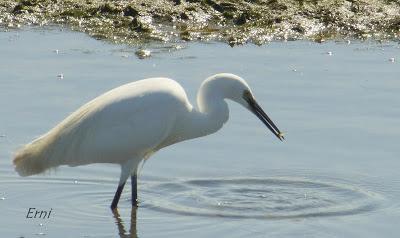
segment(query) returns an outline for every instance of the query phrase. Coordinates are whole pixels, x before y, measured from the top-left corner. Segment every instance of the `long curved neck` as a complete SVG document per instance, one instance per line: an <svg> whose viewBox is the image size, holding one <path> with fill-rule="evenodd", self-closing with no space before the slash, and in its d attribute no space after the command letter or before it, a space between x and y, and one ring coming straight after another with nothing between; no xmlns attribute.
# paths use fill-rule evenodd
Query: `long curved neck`
<svg viewBox="0 0 400 238"><path fill-rule="evenodd" d="M229 118L229 111L228 106L224 99L224 94L221 88L217 87L213 84L206 81L201 86L198 92L197 97L197 103L198 109L193 109L189 115L187 122L189 123L185 127L184 139L190 139L205 136L214 133L220 129Z"/></svg>

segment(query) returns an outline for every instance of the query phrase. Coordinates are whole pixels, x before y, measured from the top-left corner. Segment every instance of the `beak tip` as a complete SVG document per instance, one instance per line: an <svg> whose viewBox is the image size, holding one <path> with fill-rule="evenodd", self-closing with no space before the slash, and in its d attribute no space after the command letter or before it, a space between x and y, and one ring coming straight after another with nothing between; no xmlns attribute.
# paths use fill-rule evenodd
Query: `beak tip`
<svg viewBox="0 0 400 238"><path fill-rule="evenodd" d="M279 132L278 137L281 141L285 140L284 133L280 133Z"/></svg>

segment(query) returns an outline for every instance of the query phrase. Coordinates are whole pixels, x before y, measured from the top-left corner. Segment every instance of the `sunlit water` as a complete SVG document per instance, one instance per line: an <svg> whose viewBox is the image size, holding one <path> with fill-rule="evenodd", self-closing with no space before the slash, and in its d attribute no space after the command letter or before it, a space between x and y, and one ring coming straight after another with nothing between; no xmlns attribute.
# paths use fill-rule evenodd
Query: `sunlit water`
<svg viewBox="0 0 400 238"><path fill-rule="evenodd" d="M400 151L398 146L400 137L400 51L398 43L333 42L322 44L306 42L278 42L259 47L251 45L234 48L221 44L177 44L173 46L151 46L152 57L142 60L136 57L134 48L106 44L89 38L83 34L53 30L32 30L0 33L0 237L163 237L398 237L400 221ZM118 215L108 210L119 179L119 167L111 165L94 165L73 168L62 167L42 175L25 178L18 177L11 166L12 155L18 147L45 132L85 102L118 85L151 76L168 76L182 83L193 103L197 89L204 78L218 72L231 72L240 75L249 82L257 98L274 121L286 134L287 141L281 143L255 117L239 106L231 103L230 120L224 128L216 134L172 146L157 153L144 165L139 178L139 208L131 211L130 184L126 186L120 202ZM48 219L26 219L29 208L53 211Z"/></svg>

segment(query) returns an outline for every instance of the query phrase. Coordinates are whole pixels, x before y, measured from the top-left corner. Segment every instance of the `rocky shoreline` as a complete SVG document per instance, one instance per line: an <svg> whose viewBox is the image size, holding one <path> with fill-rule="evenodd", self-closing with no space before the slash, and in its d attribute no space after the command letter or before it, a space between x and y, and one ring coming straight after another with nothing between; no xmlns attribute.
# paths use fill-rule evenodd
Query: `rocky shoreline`
<svg viewBox="0 0 400 238"><path fill-rule="evenodd" d="M150 1L140 0L134 1L118 0L114 1L96 0L22 0L18 1L2 0L0 4L0 28L17 28L27 25L59 25L68 27L73 30L85 32L93 37L113 42L135 45L155 41L167 42L188 41L204 41L213 40L226 42L232 46L246 43L263 44L272 40L290 40L305 39L321 42L332 39L355 38L359 39L400 40L400 1L392 0L335 0L331 1L305 0L230 0L156 0Z"/></svg>

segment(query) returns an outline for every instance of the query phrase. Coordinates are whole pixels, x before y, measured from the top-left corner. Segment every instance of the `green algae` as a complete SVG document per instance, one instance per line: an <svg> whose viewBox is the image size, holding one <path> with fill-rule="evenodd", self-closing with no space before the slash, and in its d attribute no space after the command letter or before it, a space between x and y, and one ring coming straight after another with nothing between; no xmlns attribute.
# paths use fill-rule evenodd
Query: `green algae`
<svg viewBox="0 0 400 238"><path fill-rule="evenodd" d="M201 41L214 40L223 41L233 45L248 43L262 44L272 40L289 40L306 39L322 42L326 40L347 37L363 39L369 38L378 39L398 39L400 35L400 2L391 0L288 0L185 0L156 0L150 1L140 0L136 1L118 0L114 1L96 0L24 0L16 1L3 0L0 4L0 26L11 28L26 25L46 25L55 24L69 27L74 30L85 32L94 37L118 43L135 44L152 41L162 41L169 42L197 40Z"/></svg>

